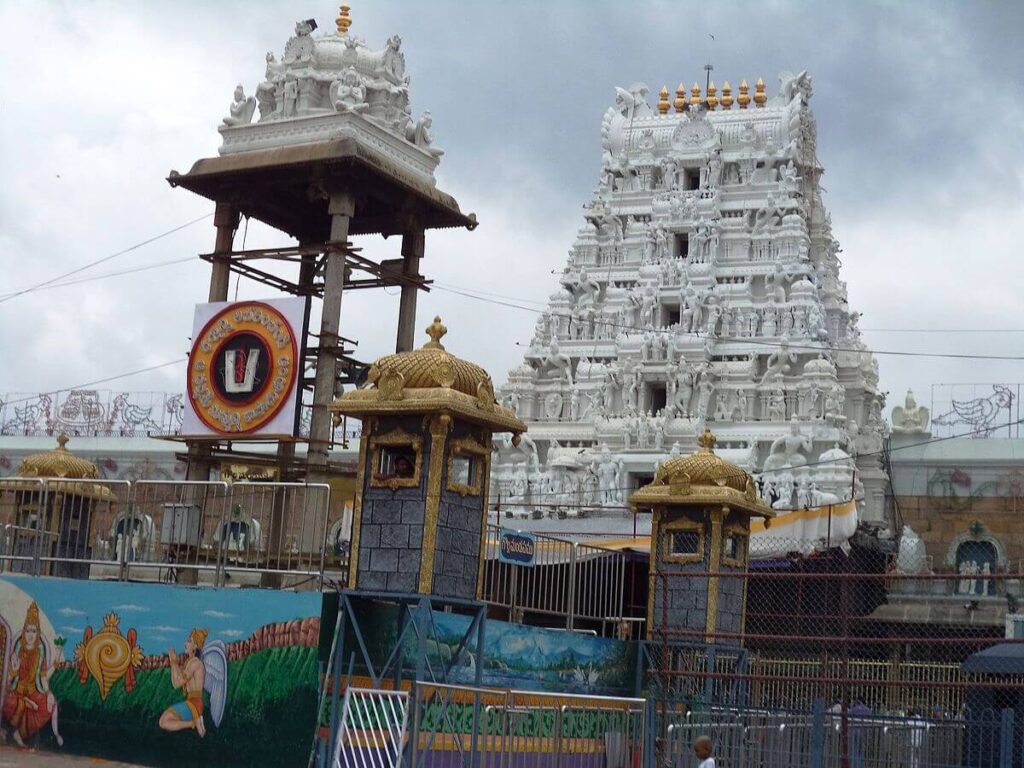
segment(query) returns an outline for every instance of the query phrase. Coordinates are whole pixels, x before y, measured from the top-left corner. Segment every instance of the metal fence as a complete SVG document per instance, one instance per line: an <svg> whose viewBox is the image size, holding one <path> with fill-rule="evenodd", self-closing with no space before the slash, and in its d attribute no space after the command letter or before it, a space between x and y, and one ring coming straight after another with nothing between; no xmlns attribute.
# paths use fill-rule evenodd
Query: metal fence
<svg viewBox="0 0 1024 768"><path fill-rule="evenodd" d="M403 691L389 691L348 688L344 697L336 746L333 753L332 768L398 768L401 764L405 738L408 694Z"/></svg>
<svg viewBox="0 0 1024 768"><path fill-rule="evenodd" d="M651 715L657 722L657 732L650 737L660 765L686 765L694 760L694 742L703 735L711 739L716 765L722 768L819 768L844 765L853 768L988 768L1020 768L1024 759L1012 746L1022 736L1012 710L987 710L953 720L912 717L875 716L868 714L846 717L826 709L820 699L812 712L715 709L703 712L668 712Z"/></svg>
<svg viewBox="0 0 1024 768"><path fill-rule="evenodd" d="M63 480L26 478L0 479L0 568L5 571L76 578L132 579L222 586L230 584L273 587L312 584L322 586L325 575L325 547L329 527L330 491L327 484L172 481Z"/></svg>
<svg viewBox="0 0 1024 768"><path fill-rule="evenodd" d="M1012 709L965 712L956 718L898 717L866 713L843 714L830 709L819 698L809 710L790 711L715 707L685 710L638 698L619 699L417 683L412 693L353 689L346 692L343 715L333 750L332 768L396 768L401 764L413 768L642 768L696 765L695 742L705 735L718 768L1022 768L1024 727Z"/></svg>
<svg viewBox="0 0 1024 768"><path fill-rule="evenodd" d="M560 618L568 630L597 625L603 628L616 625L624 619L624 605L626 562L622 552L589 544L582 544L548 535L534 534L536 544L534 561L531 567L502 562L498 556L498 541L502 529L498 526L488 525L483 601L506 609L510 618L521 621L528 613Z"/></svg>
<svg viewBox="0 0 1024 768"><path fill-rule="evenodd" d="M628 768L641 765L644 744L645 702L640 699L592 697L525 691L474 688L420 683L416 689L410 726L408 755L411 768L451 768L474 765L507 768Z"/></svg>

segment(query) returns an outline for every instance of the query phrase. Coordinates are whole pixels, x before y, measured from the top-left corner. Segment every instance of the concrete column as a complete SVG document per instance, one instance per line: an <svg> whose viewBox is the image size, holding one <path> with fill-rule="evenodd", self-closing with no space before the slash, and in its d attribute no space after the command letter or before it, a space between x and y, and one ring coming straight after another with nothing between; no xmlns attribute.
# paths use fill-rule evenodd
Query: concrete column
<svg viewBox="0 0 1024 768"><path fill-rule="evenodd" d="M331 414L328 409L333 401L336 375L340 320L345 271L345 254L338 252L327 255L324 271L325 280L318 354L314 387L310 432L310 441L307 462L308 469L307 476L309 483L325 482L331 432ZM354 197L347 193L336 193L331 196L328 210L332 218L330 236L331 241L347 241L350 223L355 211Z"/></svg>
<svg viewBox="0 0 1024 768"><path fill-rule="evenodd" d="M403 285L401 291L396 348L396 352L410 351L414 348L417 298L419 289L415 286ZM403 256L403 274L407 276L419 276L419 265L424 253L425 238L423 229L416 229L406 232L403 236L401 252Z"/></svg>
<svg viewBox="0 0 1024 768"><path fill-rule="evenodd" d="M239 222L239 212L231 205L217 202L214 215L214 223L216 230L214 253L230 253L233 249L233 238ZM189 443L188 448L188 462L186 474L186 480L209 481L211 466L209 445L205 443ZM229 262L214 260L212 267L208 302L227 301L230 272Z"/></svg>
<svg viewBox="0 0 1024 768"><path fill-rule="evenodd" d="M226 203L217 203L214 216L214 222L217 232L214 250L214 254L229 253L233 250L233 238L239 222L239 214L236 208ZM229 288L230 266L227 261L213 260L208 302L219 302L227 300Z"/></svg>

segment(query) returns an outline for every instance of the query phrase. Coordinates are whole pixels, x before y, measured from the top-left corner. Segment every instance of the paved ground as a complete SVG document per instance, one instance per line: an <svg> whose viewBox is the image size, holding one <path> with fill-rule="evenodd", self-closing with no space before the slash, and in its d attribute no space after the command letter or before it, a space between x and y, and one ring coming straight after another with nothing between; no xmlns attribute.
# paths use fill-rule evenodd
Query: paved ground
<svg viewBox="0 0 1024 768"><path fill-rule="evenodd" d="M122 763L116 763L102 760L86 758L29 750L19 750L12 747L0 747L0 768L83 768L87 766L101 766L105 768L143 768L140 766L132 766Z"/></svg>

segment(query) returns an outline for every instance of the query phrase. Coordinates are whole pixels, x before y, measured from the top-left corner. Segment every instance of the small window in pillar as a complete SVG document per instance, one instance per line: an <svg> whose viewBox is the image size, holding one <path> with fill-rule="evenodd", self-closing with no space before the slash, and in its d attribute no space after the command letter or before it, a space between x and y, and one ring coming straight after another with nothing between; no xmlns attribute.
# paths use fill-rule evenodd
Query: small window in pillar
<svg viewBox="0 0 1024 768"><path fill-rule="evenodd" d="M744 532L727 530L723 535L722 550L722 560L724 564L736 567L745 567L747 560L747 536Z"/></svg>
<svg viewBox="0 0 1024 768"><path fill-rule="evenodd" d="M458 455L453 457L453 468L450 480L454 483L468 486L473 484L475 472L475 458L469 455Z"/></svg>
<svg viewBox="0 0 1024 768"><path fill-rule="evenodd" d="M447 489L463 496L472 495L476 496L481 494L483 465L489 450L481 443L472 438L454 439L450 446L448 465Z"/></svg>
<svg viewBox="0 0 1024 768"><path fill-rule="evenodd" d="M670 555L677 556L698 555L700 548L700 534L696 531L673 531L670 536L671 546Z"/></svg>
<svg viewBox="0 0 1024 768"><path fill-rule="evenodd" d="M684 172L684 189L690 191L699 189L700 183L700 169L686 169Z"/></svg>
<svg viewBox="0 0 1024 768"><path fill-rule="evenodd" d="M372 465L371 487L406 488L419 486L422 461L422 438L402 430L393 431L371 439Z"/></svg>
<svg viewBox="0 0 1024 768"><path fill-rule="evenodd" d="M687 520L678 520L666 524L661 538L662 544L663 560L670 563L693 563L702 562L704 558L704 526L697 521Z"/></svg>
<svg viewBox="0 0 1024 768"><path fill-rule="evenodd" d="M382 448L380 452L380 460L377 474L383 479L395 478L406 479L414 477L415 471L416 453L413 448L402 446Z"/></svg>

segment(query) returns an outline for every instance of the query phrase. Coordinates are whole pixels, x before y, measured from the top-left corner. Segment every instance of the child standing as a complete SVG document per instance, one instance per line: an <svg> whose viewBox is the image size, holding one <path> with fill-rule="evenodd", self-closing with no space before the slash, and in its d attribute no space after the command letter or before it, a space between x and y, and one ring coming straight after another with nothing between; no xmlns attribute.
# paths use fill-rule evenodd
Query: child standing
<svg viewBox="0 0 1024 768"><path fill-rule="evenodd" d="M694 752L696 756L700 761L698 768L715 768L715 760L712 756L712 741L710 737L703 735L697 738L694 743Z"/></svg>

